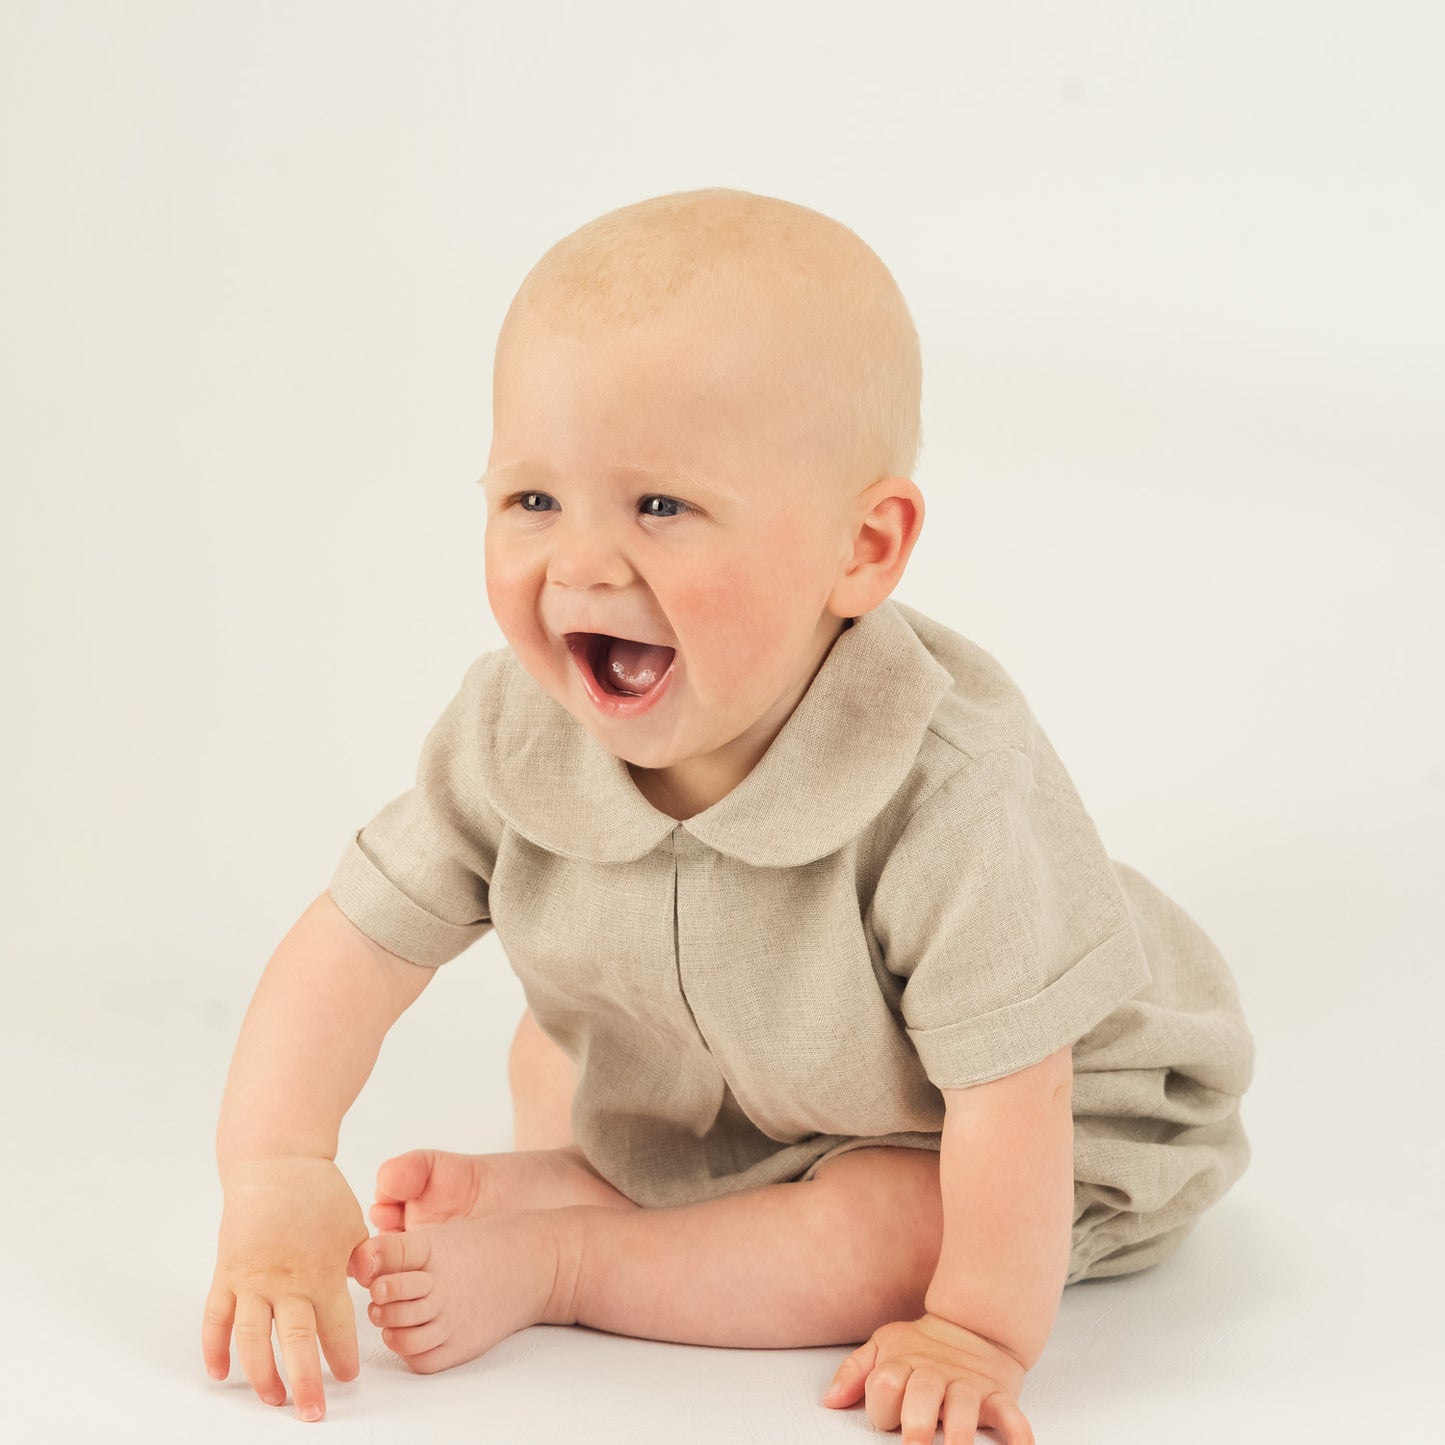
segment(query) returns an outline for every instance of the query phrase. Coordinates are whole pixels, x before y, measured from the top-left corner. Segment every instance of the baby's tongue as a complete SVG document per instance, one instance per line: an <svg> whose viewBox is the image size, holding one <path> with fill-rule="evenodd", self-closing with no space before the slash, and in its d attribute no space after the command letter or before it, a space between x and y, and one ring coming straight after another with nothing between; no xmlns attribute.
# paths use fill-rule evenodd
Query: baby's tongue
<svg viewBox="0 0 1445 1445"><path fill-rule="evenodd" d="M606 679L616 690L633 694L644 694L653 688L666 670L673 656L673 649L619 638L609 638L604 656Z"/></svg>

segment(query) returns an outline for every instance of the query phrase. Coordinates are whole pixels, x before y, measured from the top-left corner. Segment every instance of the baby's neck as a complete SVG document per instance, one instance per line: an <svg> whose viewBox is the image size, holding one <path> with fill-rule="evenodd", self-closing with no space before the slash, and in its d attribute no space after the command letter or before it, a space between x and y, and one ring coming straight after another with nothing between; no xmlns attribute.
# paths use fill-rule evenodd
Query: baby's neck
<svg viewBox="0 0 1445 1445"><path fill-rule="evenodd" d="M629 763L628 768L635 784L650 804L659 811L679 821L683 821L704 811L725 796L740 779L732 779L730 774L699 770L690 772L683 768L648 770Z"/></svg>

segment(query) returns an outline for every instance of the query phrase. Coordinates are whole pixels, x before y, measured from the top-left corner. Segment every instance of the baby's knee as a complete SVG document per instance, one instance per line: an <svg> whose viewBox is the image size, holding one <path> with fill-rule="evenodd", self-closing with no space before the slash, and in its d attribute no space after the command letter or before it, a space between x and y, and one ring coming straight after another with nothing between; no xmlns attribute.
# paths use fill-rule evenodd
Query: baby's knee
<svg viewBox="0 0 1445 1445"><path fill-rule="evenodd" d="M865 1213L872 1217L901 1222L923 1233L942 1233L942 1205L939 1175L939 1154L932 1150L893 1146L868 1146L852 1149L824 1162L817 1170L811 1184L835 1198L846 1213Z"/></svg>
<svg viewBox="0 0 1445 1445"><path fill-rule="evenodd" d="M529 1008L522 1015L510 1047L508 1059L509 1069L514 1081L520 1076L528 1078L539 1073L549 1075L571 1072L573 1067L570 1060L560 1047L541 1030Z"/></svg>
<svg viewBox="0 0 1445 1445"><path fill-rule="evenodd" d="M518 1150L549 1149L571 1144L573 1137L570 1120L572 1098L576 1088L576 1071L569 1057L542 1031L528 1009L520 1021L508 1056L508 1076L513 1105L513 1148Z"/></svg>
<svg viewBox="0 0 1445 1445"><path fill-rule="evenodd" d="M879 1307L889 1319L905 1317L888 1311L923 1311L929 1283L936 1271L942 1247L943 1219L937 1151L901 1147L872 1146L856 1148L827 1161L816 1173L810 1186L818 1191L822 1225L846 1257L870 1259L893 1285L896 1294Z"/></svg>

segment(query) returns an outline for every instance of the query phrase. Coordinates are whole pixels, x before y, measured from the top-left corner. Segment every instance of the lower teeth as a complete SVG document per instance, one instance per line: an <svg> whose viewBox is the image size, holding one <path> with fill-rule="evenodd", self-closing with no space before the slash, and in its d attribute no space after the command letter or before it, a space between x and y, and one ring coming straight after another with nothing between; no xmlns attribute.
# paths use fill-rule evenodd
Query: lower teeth
<svg viewBox="0 0 1445 1445"><path fill-rule="evenodd" d="M634 684L629 685L623 675L620 667L615 666L611 669L613 676L607 680L613 691L623 695L643 695L648 692L657 684L657 674L649 669L638 672Z"/></svg>

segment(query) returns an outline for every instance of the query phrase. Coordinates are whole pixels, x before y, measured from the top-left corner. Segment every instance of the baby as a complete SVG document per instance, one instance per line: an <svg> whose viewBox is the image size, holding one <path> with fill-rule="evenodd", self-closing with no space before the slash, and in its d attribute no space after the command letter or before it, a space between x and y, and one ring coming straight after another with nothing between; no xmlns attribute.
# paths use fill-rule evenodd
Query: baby
<svg viewBox="0 0 1445 1445"><path fill-rule="evenodd" d="M360 1371L348 1275L368 1289L384 1342L419 1373L447 1369L532 1323L573 1324L658 1340L744 1348L853 1344L822 1404L853 1406L912 1445L992 1427L1010 1445L1033 1441L1019 1392L1045 1346L1066 1284L1141 1270L1169 1256L1250 1159L1239 1111L1254 1049L1226 963L1194 921L1139 873L1109 858L1065 770L1008 674L976 644L891 598L919 535L920 355L909 311L885 265L853 232L815 211L745 191L707 190L664 196L607 214L557 243L527 276L502 325L496 355L485 552L487 595L508 647L478 657L423 745L416 783L351 838L330 882L276 949L246 1015L226 1087L216 1145L225 1203L202 1340L209 1373L226 1376L232 1331L241 1368L264 1402L286 1401L270 1343L273 1325L301 1418L324 1413L318 1340L338 1381ZM509 1061L519 1152L473 1156L414 1150L380 1166L372 1237L335 1160L339 1128L391 1026L444 964L494 926L529 1000Z"/></svg>

